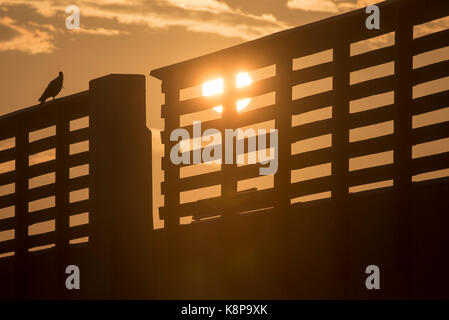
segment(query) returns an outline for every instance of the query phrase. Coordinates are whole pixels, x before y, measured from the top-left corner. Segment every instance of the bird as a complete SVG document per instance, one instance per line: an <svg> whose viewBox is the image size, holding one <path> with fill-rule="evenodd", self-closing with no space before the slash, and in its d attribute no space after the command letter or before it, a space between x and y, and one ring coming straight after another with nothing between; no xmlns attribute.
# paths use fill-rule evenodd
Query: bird
<svg viewBox="0 0 449 320"><path fill-rule="evenodd" d="M40 98L39 97L39 101L43 104L44 104L47 98L53 97L54 100L56 95L58 95L61 90L63 86L63 72L59 72L59 73L58 77L54 79L50 82Z"/></svg>

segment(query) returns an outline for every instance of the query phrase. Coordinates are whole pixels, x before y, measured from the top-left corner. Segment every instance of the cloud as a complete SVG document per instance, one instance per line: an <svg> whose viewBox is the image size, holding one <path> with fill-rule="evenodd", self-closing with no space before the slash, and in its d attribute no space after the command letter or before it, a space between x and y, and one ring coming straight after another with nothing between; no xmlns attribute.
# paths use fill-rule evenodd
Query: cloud
<svg viewBox="0 0 449 320"><path fill-rule="evenodd" d="M89 29L83 28L79 28L81 29L74 29L70 32L76 33L97 35L110 36L114 36L124 34L129 34L129 32L125 31L112 29L98 28Z"/></svg>
<svg viewBox="0 0 449 320"><path fill-rule="evenodd" d="M354 10L368 6L374 4L381 2L381 0L360 0L354 1L346 0L348 1L340 0L288 0L287 4L288 8L293 9L306 11L313 12L323 12L335 14L342 13Z"/></svg>
<svg viewBox="0 0 449 320"><path fill-rule="evenodd" d="M115 32L105 32L103 27L98 25L87 25L89 31L81 31L81 33L92 34L117 35L125 33L119 30L131 25L139 25L151 29L156 29L176 27L181 27L193 32L217 34L224 37L230 37L248 40L263 36L290 27L286 24L277 20L274 16L268 13L255 15L231 7L223 1L215 0L156 0L152 1L134 0L80 0L75 4L80 8L81 20L81 29L86 28L86 18L95 18L117 21L118 25ZM74 1L66 1L42 0L38 1L28 0L0 0L0 6L26 5L44 17L65 16L65 7Z"/></svg>
<svg viewBox="0 0 449 320"><path fill-rule="evenodd" d="M0 24L16 32L15 35L12 39L8 39L0 42L0 51L18 51L31 54L46 53L52 52L55 48L52 42L53 40L53 35L48 31L54 27L47 25L39 25L34 23L30 23L26 25L19 25L16 20L9 17L0 17Z"/></svg>
<svg viewBox="0 0 449 320"><path fill-rule="evenodd" d="M296 9L306 11L328 12L333 13L338 13L339 11L337 4L332 1L328 0L289 0L287 4L288 7L292 9Z"/></svg>

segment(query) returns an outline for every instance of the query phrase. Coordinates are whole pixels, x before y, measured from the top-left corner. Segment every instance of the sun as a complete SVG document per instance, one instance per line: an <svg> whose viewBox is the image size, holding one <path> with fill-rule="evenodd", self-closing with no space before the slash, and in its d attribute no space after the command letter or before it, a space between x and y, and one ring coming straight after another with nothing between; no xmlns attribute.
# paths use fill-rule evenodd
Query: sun
<svg viewBox="0 0 449 320"><path fill-rule="evenodd" d="M204 83L202 87L203 96L210 96L223 93L223 79L220 78ZM239 88L250 85L253 82L250 76L247 72L243 72L236 75L236 87ZM250 102L252 98L245 98L247 99L238 100L236 105L237 111L243 110ZM216 111L221 113L223 110L223 106L220 105L213 108Z"/></svg>

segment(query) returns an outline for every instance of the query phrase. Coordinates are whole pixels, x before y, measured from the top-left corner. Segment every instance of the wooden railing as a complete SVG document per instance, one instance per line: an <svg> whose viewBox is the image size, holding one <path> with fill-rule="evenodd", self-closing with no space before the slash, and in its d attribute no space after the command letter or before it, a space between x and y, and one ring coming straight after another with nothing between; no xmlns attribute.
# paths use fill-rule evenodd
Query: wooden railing
<svg viewBox="0 0 449 320"><path fill-rule="evenodd" d="M181 217L192 216L202 218L220 215L225 217L248 211L267 208L280 214L286 214L306 196L331 197L340 208L351 194L371 188L391 187L398 192L399 203L404 203L410 188L418 175L449 168L449 148L437 152L423 156L411 154L415 146L449 137L449 122L438 122L418 127L411 123L420 115L448 107L449 95L448 89L449 61L446 60L415 68L413 64L420 54L449 46L449 30L438 31L422 36L415 34L420 25L449 15L449 2L443 0L425 1L420 0L394 1L379 3L381 29L368 30L364 24L368 16L363 9L315 23L288 30L204 56L155 70L151 74L162 81L162 91L165 95L165 103L162 107L162 116L165 120L165 128L161 136L166 151L161 163L165 176L162 188L166 203L160 210L160 215L168 228L179 225ZM278 131L279 146L278 167L272 188L250 192L237 192L237 182L259 176L258 165L222 165L219 171L181 178L180 170L187 165L174 165L170 159L170 151L177 141L170 141L170 133L177 128L185 128L193 137L193 125L181 125L181 118L193 113L209 110L218 105L224 106L221 117L201 121L202 129L218 128L224 140L224 129L235 129L261 122L273 120ZM181 203L179 193L220 184L221 195L207 199ZM275 98L269 105L238 113L234 105L239 99L259 97L274 92ZM291 152L292 143L331 134L329 145L308 151ZM265 76L242 88L235 88L235 75L242 71L252 75L271 67L276 73ZM223 81L224 93L211 96L202 96L199 92L202 84L220 77ZM313 111L331 107L331 117L294 125L293 118L304 116ZM309 179L294 179L295 172L318 165L327 165L328 173ZM435 93L431 89L419 96L420 85L440 78L444 88ZM301 68L295 68L296 61L313 56L329 56L320 62ZM369 155L374 155L374 163L370 165L350 165ZM369 107L370 102L357 109L368 96L377 100L377 106ZM316 81L320 81L320 93L306 88ZM386 130L372 129L378 133L373 135L369 126L385 125ZM184 99L181 94L188 89L197 94ZM375 155L381 153L391 160L385 161ZM356 52L359 45L365 48L364 53ZM372 67L379 67L381 71L372 73ZM205 119L198 113L197 120ZM363 137L370 132L371 136Z"/></svg>

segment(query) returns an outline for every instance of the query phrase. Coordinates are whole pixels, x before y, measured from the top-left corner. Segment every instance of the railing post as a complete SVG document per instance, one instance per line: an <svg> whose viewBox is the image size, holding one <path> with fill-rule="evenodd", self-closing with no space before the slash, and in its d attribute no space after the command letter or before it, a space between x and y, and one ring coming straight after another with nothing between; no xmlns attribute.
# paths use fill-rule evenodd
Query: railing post
<svg viewBox="0 0 449 320"><path fill-rule="evenodd" d="M55 247L57 259L57 291L59 297L63 297L68 293L65 284L65 267L68 262L69 244L69 184L69 150L70 146L69 135L69 120L65 119L64 114L64 108L58 108L57 112L56 135L56 184L57 186L55 195L56 213L55 225L56 239Z"/></svg>
<svg viewBox="0 0 449 320"><path fill-rule="evenodd" d="M234 123L238 116L236 105L237 101L235 98L236 86L235 74L227 74L223 77L224 87L223 93L225 96L223 106L221 126L222 142L222 164L223 180L221 193L222 195L222 200L224 205L222 218L228 221L236 214L235 202L237 194L237 182L236 169L237 167L236 162L238 158L237 155L237 138L233 136L232 164L226 164L226 138L225 129L236 129Z"/></svg>
<svg viewBox="0 0 449 320"><path fill-rule="evenodd" d="M275 97L275 102L277 110L277 115L275 119L278 132L278 170L274 177L275 199L275 206L278 214L287 214L290 206L289 188L291 181L290 159L291 157L291 138L290 134L292 125L291 107L292 95L292 88L291 81L293 64L291 54L283 50L276 63L276 77L277 81Z"/></svg>
<svg viewBox="0 0 449 320"><path fill-rule="evenodd" d="M95 298L125 298L144 297L145 279L139 277L149 272L140 260L148 251L149 236L152 228L151 203L151 160L150 153L151 141L150 132L146 126L145 93L145 77L141 75L117 75L113 74L90 81L89 90L90 116L90 131L89 200L90 210L89 214L90 234L89 243L92 274L86 286L94 289L89 293Z"/></svg>
<svg viewBox="0 0 449 320"><path fill-rule="evenodd" d="M336 275L335 279L341 279L342 283L335 283L338 287L337 296L341 298L347 297L348 293L349 277L348 270L350 258L350 221L348 220L350 208L346 207L348 203L348 188L349 166L348 152L349 142L349 86L350 74L349 72L350 44L347 38L347 32L344 24L340 23L334 26L335 38L333 53L333 61L334 65L333 84L334 100L332 111L332 144L333 154L331 167L332 179L332 187L331 191L333 200L334 208L334 250L335 255L334 260L336 267ZM342 297L340 297L338 292L342 293Z"/></svg>
<svg viewBox="0 0 449 320"><path fill-rule="evenodd" d="M29 138L27 130L17 130L17 133L15 137L16 154L15 173L15 193L16 197L15 204L15 216L16 220L15 235L15 242L16 246L15 251L15 275L16 297L20 299L26 299L28 295L28 269L27 262L28 256L27 247L28 232L27 228L28 200L27 196L28 188L28 179L27 175L28 169L28 146Z"/></svg>
<svg viewBox="0 0 449 320"><path fill-rule="evenodd" d="M413 99L412 92L413 88L411 83L413 67L413 55L411 51L413 46L413 24L414 16L412 6L406 1L400 1L397 7L397 28L395 34L396 55L395 66L396 80L395 103L395 116L394 127L395 139L394 162L395 171L394 176L394 182L396 202L396 209L398 213L399 227L398 234L402 235L398 244L399 270L402 270L405 277L404 281L406 298L410 298L411 292L411 247L410 249L411 238L410 221L412 212L410 204L410 197L412 193L411 167L412 153L411 131L412 129L412 105Z"/></svg>
<svg viewBox="0 0 449 320"><path fill-rule="evenodd" d="M162 141L165 146L165 151L163 159L164 163L164 180L166 185L168 186L164 194L164 209L166 214L164 218L164 227L170 229L178 227L180 223L179 215L180 195L179 189L180 170L179 166L173 164L170 158L170 152L173 146L179 142L177 141ZM170 133L174 130L180 127L180 116L177 110L179 109L178 105L180 98L180 89L169 82L163 82L162 87L162 91L165 95L165 103L162 108L168 109L170 113L166 113L164 130L167 134L166 136L169 140Z"/></svg>

